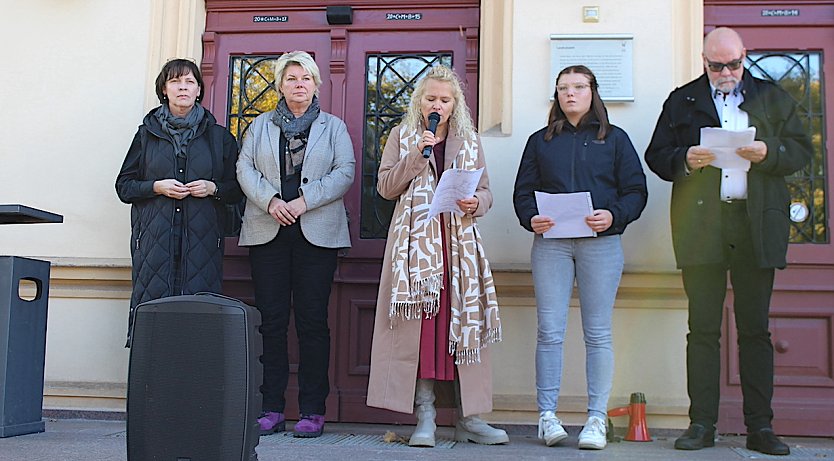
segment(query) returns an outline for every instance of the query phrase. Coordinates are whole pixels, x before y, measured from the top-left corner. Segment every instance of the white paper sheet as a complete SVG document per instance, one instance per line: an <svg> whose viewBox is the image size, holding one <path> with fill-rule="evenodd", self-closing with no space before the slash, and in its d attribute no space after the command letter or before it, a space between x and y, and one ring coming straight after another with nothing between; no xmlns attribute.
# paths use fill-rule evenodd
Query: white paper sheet
<svg viewBox="0 0 834 461"><path fill-rule="evenodd" d="M594 237L598 235L585 223L585 218L593 214L593 205L590 192L584 192L553 194L535 191L535 197L540 215L550 217L555 222L554 226L543 234L543 238L565 238Z"/></svg>
<svg viewBox="0 0 834 461"><path fill-rule="evenodd" d="M460 209L456 203L457 200L473 197L483 171L483 168L475 170L467 170L452 168L443 172L439 183L435 191L434 196L429 209L429 219L433 218L443 212L452 212L460 216L464 214Z"/></svg>
<svg viewBox="0 0 834 461"><path fill-rule="evenodd" d="M755 127L751 127L744 130L736 131L713 127L702 127L700 134L700 146L709 148L712 153L716 155L716 159L710 164L716 168L749 171L750 167L750 161L741 157L735 152L737 148L750 145L754 142L756 131Z"/></svg>

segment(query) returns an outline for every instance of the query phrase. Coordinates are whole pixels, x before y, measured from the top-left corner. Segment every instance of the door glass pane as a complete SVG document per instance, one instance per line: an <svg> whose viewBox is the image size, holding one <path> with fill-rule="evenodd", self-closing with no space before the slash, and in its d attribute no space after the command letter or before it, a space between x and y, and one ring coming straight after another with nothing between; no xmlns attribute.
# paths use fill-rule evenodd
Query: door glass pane
<svg viewBox="0 0 834 461"><path fill-rule="evenodd" d="M399 123L407 109L414 86L431 67L438 64L452 67L452 55L448 53L427 53L423 54L371 54L367 55L365 108L363 142L361 223L360 238L385 240L395 202L386 200L379 196L376 189L379 163L390 130Z"/></svg>
<svg viewBox="0 0 834 461"><path fill-rule="evenodd" d="M828 243L830 238L827 223L827 156L825 150L825 121L823 80L821 76L822 53L817 51L775 52L757 50L753 52L748 52L746 67L756 77L775 82L788 92L796 101L799 107L799 114L808 131L813 146L814 154L810 164L787 179L792 205L802 204L808 209L807 218L792 220L790 243ZM792 212L792 218L796 217Z"/></svg>
<svg viewBox="0 0 834 461"><path fill-rule="evenodd" d="M275 109L278 99L274 84L274 63L281 54L265 56L230 56L230 75L228 105L228 117L229 129L240 143L250 123L260 114Z"/></svg>

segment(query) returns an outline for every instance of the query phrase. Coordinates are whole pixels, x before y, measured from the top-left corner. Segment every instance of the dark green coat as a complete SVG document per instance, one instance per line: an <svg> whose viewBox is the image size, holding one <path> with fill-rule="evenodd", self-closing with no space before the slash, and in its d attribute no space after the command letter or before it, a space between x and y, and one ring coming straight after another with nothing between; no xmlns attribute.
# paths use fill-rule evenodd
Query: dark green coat
<svg viewBox="0 0 834 461"><path fill-rule="evenodd" d="M722 262L723 258L721 228L720 169L709 167L694 171L688 176L685 172L685 158L688 147L699 144L701 127L721 127L711 94L708 79L705 75L673 91L665 102L645 157L647 165L662 179L673 182L671 205L672 239L678 267ZM756 127L756 139L767 144L767 156L760 164L752 164L748 176L748 193L747 206L751 224L751 235L758 264L762 268L785 268L790 225L788 210L790 197L784 177L802 169L812 158L812 145L796 112L797 106L789 95L775 84L754 77L745 69L742 80L744 100L740 108L748 113L750 125Z"/></svg>

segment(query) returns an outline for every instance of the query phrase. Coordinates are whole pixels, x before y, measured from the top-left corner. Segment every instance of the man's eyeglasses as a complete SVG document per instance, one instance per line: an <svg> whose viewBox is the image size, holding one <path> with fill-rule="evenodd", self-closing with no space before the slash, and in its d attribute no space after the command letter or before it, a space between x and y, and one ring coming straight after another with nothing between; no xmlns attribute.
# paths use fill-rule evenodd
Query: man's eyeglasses
<svg viewBox="0 0 834 461"><path fill-rule="evenodd" d="M590 85L582 83L583 84L565 85L558 85L556 88L557 92L562 94L567 93L571 88L576 92L582 92L590 88Z"/></svg>
<svg viewBox="0 0 834 461"><path fill-rule="evenodd" d="M743 62L743 57L725 63L715 62L706 60L708 67L710 71L718 73L722 72L724 67L726 67L732 71L738 70L742 66Z"/></svg>

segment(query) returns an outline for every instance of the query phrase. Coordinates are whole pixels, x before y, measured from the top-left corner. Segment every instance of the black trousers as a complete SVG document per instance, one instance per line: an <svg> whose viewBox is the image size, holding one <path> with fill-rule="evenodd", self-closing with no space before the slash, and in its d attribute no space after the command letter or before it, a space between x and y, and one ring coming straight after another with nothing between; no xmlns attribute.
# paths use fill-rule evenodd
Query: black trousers
<svg viewBox="0 0 834 461"><path fill-rule="evenodd" d="M255 292L255 301L262 316L261 332L263 337L263 383L261 387L264 411L284 412L285 406L285 392L288 384L289 368L287 341L287 333L291 310L293 310L298 343L299 357L298 375L299 393L298 399L300 414L307 415L325 413L325 401L330 391L328 375L330 352L330 333L328 325L328 303L337 261L337 249L318 247L308 242L302 234L299 221L290 226L282 227L275 239L266 244L250 247L250 259Z"/></svg>
<svg viewBox="0 0 834 461"><path fill-rule="evenodd" d="M687 384L690 403L689 415L691 422L702 424L709 428L715 425L718 419L720 379L720 337L728 270L734 293L734 312L738 337L740 374L743 399L744 422L749 432L771 427L773 415L771 404L773 392L773 348L768 327L769 321L769 309L774 277L774 268L758 268L751 242L750 223L746 208L746 200L722 204L722 224L724 259L723 263L683 267L682 271L684 287L689 301L687 348Z"/></svg>

